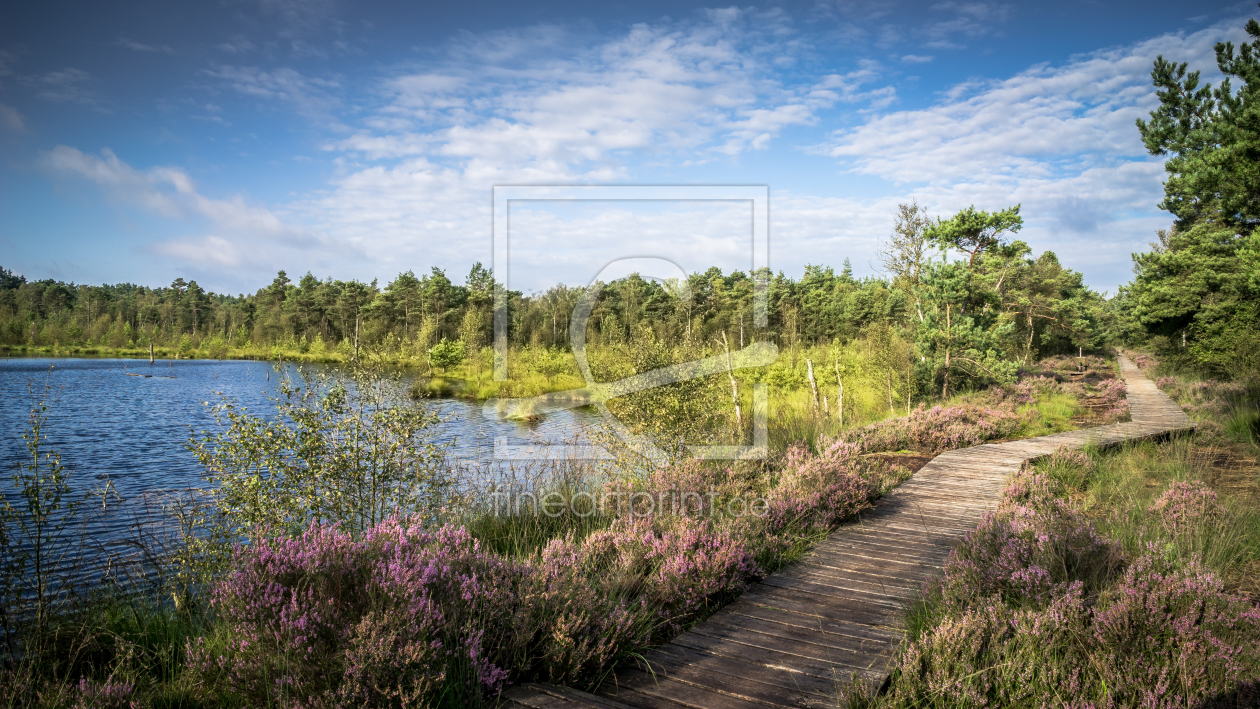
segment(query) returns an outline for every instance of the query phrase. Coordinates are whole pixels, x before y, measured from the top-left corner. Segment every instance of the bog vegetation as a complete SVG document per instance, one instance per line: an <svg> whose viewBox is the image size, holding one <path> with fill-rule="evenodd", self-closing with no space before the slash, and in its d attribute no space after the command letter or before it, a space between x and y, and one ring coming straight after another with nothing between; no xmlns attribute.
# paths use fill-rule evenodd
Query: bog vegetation
<svg viewBox="0 0 1260 709"><path fill-rule="evenodd" d="M456 466L433 441L425 395L525 397L584 385L567 346L569 314L585 289L560 285L538 294L509 293L509 381L493 382L489 316L495 281L479 263L458 286L439 270L402 273L386 285L285 275L250 295L216 295L180 278L164 288L33 282L0 269L0 343L11 352L257 358L341 362L343 368L308 372L281 387L270 412L246 411L229 399L210 402L218 427L191 435L187 447L205 468L205 490L163 499L130 521L130 554L116 554L78 533L90 518L120 513L115 495L79 495L47 431L52 381L32 384L25 455L14 464L0 517L0 704L53 707L451 706L488 703L508 684L538 680L595 689L612 667L696 623L762 576L791 561L943 450L1124 420L1129 412L1110 355L1123 346L1201 425L1192 437L1107 451L1059 452L1011 480L1003 505L965 538L908 616L909 633L886 693L868 697L837 682L840 704L888 706L1242 706L1255 699L1260 671L1260 475L1260 260L1255 163L1260 24L1250 22L1251 45L1218 47L1218 66L1240 85L1200 86L1198 74L1160 58L1152 74L1161 104L1138 129L1151 152L1170 155L1165 207L1176 220L1136 262L1134 281L1106 300L1048 252L1036 256L1016 237L1023 224L1018 205L931 218L913 203L900 207L881 255L882 276L856 279L848 268L807 267L800 280L769 273L694 273L683 289L631 276L603 286L587 332L593 377L602 383L768 341L780 348L776 363L674 384L611 401L613 413L666 450L666 461L649 460L599 429L587 433L614 453L612 461L552 460L489 477ZM718 462L690 459L683 443L748 443L754 384L772 390L770 453L765 459ZM769 327L752 327L752 297L759 282L768 289ZM399 363L420 377L413 387L398 375Z"/></svg>

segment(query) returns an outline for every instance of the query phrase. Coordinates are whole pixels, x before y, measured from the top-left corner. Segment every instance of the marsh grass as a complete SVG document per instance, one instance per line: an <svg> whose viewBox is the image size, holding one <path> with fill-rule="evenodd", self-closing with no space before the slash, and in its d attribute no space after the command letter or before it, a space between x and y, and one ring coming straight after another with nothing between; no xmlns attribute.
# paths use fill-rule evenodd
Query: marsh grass
<svg viewBox="0 0 1260 709"><path fill-rule="evenodd" d="M1223 423L1223 427L1228 435L1235 440L1250 447L1253 451L1260 450L1260 402L1252 402L1242 400L1233 402Z"/></svg>
<svg viewBox="0 0 1260 709"><path fill-rule="evenodd" d="M1096 519L1102 532L1120 544L1127 554L1135 554L1148 543L1155 543L1181 558L1199 558L1209 567L1222 574L1230 587L1238 589L1250 572L1249 567L1260 559L1260 509L1255 500L1228 494L1222 495L1221 501L1228 513L1224 518L1174 531L1152 520L1150 507L1176 483L1202 483L1213 479L1214 463L1219 460L1221 451L1198 443L1189 435L1161 443L1146 441L1127 444L1118 449L1094 454L1095 465L1083 490L1082 509Z"/></svg>
<svg viewBox="0 0 1260 709"><path fill-rule="evenodd" d="M771 400L768 435L771 451L782 452L795 443L803 443L816 452L820 439L861 435L857 429L883 422L892 423L905 417L905 411L878 409L861 415L847 414L842 426L834 410L829 413L814 405L809 391L783 392ZM1079 397L1071 392L1044 389L1036 391L1031 402L1006 406L1019 418L1018 428L1010 434L1012 439L1033 437L1074 430L1079 427L1078 422L1087 411L1082 405ZM959 393L936 405L946 409L956 408L983 409L993 407L993 391Z"/></svg>

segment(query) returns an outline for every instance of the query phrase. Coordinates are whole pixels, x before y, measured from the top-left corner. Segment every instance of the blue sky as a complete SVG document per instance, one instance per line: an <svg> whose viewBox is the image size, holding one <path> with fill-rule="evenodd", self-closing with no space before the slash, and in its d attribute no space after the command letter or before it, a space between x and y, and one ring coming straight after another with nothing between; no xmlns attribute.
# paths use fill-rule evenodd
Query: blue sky
<svg viewBox="0 0 1260 709"><path fill-rule="evenodd" d="M277 271L369 280L439 265L459 282L473 261L491 261L491 188L494 184L751 183L771 186L771 267L797 276L805 263L852 263L857 274L871 273L876 246L891 231L896 203L914 200L943 216L971 204L991 210L1022 203L1026 239L1036 251L1053 250L1095 288L1112 292L1130 278L1130 257L1171 221L1155 207L1162 193L1162 161L1145 154L1133 123L1156 104L1148 73L1157 53L1214 73L1213 43L1238 40L1255 5L1202 2L884 2L786 3L731 7L673 3L339 3L334 0L226 0L215 3L8 3L0 13L0 265L33 278L163 285L182 275L221 293L253 290ZM636 215L576 210L534 216L561 268L523 270L511 287L534 291L559 280L575 284L603 264L582 262L582 253L659 253L692 268L739 266L711 245L730 228L729 215L671 209Z"/></svg>

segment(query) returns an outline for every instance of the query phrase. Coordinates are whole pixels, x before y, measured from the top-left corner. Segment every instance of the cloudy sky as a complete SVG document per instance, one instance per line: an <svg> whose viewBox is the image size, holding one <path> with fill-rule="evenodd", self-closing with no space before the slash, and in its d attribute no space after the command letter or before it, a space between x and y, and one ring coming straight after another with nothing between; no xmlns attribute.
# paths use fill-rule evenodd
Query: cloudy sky
<svg viewBox="0 0 1260 709"><path fill-rule="evenodd" d="M0 12L0 265L31 278L165 285L179 275L221 292L251 291L278 271L370 280L437 265L459 283L473 261L491 261L491 188L497 184L764 184L770 187L771 267L797 277L806 263L840 264L847 256L858 275L871 273L875 249L891 228L896 204L915 199L933 214L1023 204L1024 238L1038 251L1051 249L1099 290L1111 291L1130 278L1130 256L1171 220L1155 207L1162 193L1162 162L1145 154L1133 123L1156 104L1148 73L1156 54L1191 63L1215 79L1212 45L1224 39L1240 42L1253 2L875 2L781 3L733 7L672 2L395 3L324 0L223 0L205 3L9 3ZM533 267L514 270L511 286L528 291L590 279L611 254L671 257L688 270L743 267L746 217L719 203L553 205L522 204L511 240Z"/></svg>

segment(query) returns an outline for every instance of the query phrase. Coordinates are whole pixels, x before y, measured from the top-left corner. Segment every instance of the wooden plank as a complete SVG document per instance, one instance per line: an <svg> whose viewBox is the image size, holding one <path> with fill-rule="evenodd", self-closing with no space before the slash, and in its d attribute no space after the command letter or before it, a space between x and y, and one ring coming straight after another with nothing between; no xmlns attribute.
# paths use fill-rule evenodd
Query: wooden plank
<svg viewBox="0 0 1260 709"><path fill-rule="evenodd" d="M720 613L714 615L703 624L704 632L713 637L730 637L760 645L775 641L787 641L790 645L799 649L801 654L810 653L823 659L853 657L864 655L872 649L886 648L886 641L861 638L827 632L819 628L804 627L776 622L753 617L727 613Z"/></svg>
<svg viewBox="0 0 1260 709"><path fill-rule="evenodd" d="M784 672L763 673L758 666L748 664L737 659L671 646L666 649L650 653L640 665L647 664L657 676L683 682L723 694L729 694L745 700L796 709L809 694L823 700L834 693L834 682L815 677Z"/></svg>
<svg viewBox="0 0 1260 709"><path fill-rule="evenodd" d="M817 629L837 635L843 635L869 641L885 643L902 639L901 632L848 620L831 619L775 607L746 603L729 605L727 609L731 614L746 616L807 629Z"/></svg>
<svg viewBox="0 0 1260 709"><path fill-rule="evenodd" d="M676 639L672 644L736 659L741 659L761 666L761 672L772 672L798 673L829 681L845 681L854 676L873 678L883 672L888 659L877 652L868 653L854 662L849 658L813 652L808 648L798 648L788 641L777 640L770 635L725 637L720 628L705 628L704 632L694 629Z"/></svg>
<svg viewBox="0 0 1260 709"><path fill-rule="evenodd" d="M507 703L539 709L633 709L627 705L602 697L564 686L535 683L528 683L505 690L500 696L500 703Z"/></svg>
<svg viewBox="0 0 1260 709"><path fill-rule="evenodd" d="M858 624L877 630L891 630L899 614L889 612L888 607L853 604L839 605L832 603L829 598L782 588L769 588L758 586L742 595L737 603L754 605L763 608L782 611L808 618L818 618L830 621Z"/></svg>

